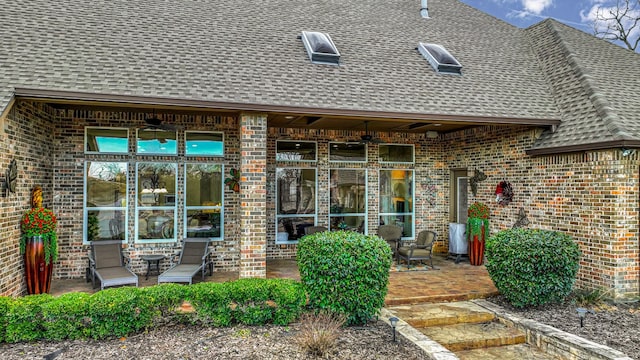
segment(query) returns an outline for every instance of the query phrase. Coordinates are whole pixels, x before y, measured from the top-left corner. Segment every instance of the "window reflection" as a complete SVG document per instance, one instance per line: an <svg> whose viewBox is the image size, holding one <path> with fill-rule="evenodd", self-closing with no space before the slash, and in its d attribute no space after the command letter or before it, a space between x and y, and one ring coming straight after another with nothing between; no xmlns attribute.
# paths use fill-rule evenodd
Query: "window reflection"
<svg viewBox="0 0 640 360"><path fill-rule="evenodd" d="M86 169L85 182L85 201L84 212L85 232L84 241L109 240L126 240L126 228L125 224L127 204L126 200L127 188L127 164L116 162L88 162L84 165Z"/></svg>
<svg viewBox="0 0 640 360"><path fill-rule="evenodd" d="M276 214L277 233L276 240L279 243L290 241L296 241L305 234L304 227L315 225L317 200L316 197L316 169L288 168L278 168L276 171L277 193Z"/></svg>
<svg viewBox="0 0 640 360"><path fill-rule="evenodd" d="M366 170L362 169L330 169L330 206L329 210L330 218L330 226L331 230L337 230L341 229L357 231L363 233L366 231Z"/></svg>
<svg viewBox="0 0 640 360"><path fill-rule="evenodd" d="M176 235L174 230L175 226L176 206L176 176L177 164L173 163L138 163L137 172L137 227L137 239L143 240L174 241Z"/></svg>
<svg viewBox="0 0 640 360"><path fill-rule="evenodd" d="M390 170L380 170L379 200L380 212L380 224L395 225L399 226L403 228L403 237L413 237L413 170L400 170L396 169Z"/></svg>
<svg viewBox="0 0 640 360"><path fill-rule="evenodd" d="M196 237L221 238L223 225L223 175L222 166L217 164L186 164L186 183L185 194L186 202L185 225L185 232L187 237Z"/></svg>

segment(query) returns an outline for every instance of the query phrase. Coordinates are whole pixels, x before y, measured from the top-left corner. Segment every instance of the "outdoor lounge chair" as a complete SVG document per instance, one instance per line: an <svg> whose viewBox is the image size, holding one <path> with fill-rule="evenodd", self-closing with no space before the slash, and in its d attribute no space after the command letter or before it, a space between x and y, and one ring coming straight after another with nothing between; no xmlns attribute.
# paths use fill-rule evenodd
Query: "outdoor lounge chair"
<svg viewBox="0 0 640 360"><path fill-rule="evenodd" d="M432 252L437 235L434 231L424 230L419 233L415 243L405 246L400 246L398 249L398 261L404 259L409 267L411 261L416 261L430 260L430 267L435 270L436 269L433 265Z"/></svg>
<svg viewBox="0 0 640 360"><path fill-rule="evenodd" d="M203 281L208 267L210 275L213 271L213 264L209 259L209 246L210 240L207 238L184 238L182 248L179 253L170 257L170 268L158 276L158 283L167 282L187 282L191 285L194 276L201 270ZM179 257L178 263L174 263L174 257Z"/></svg>
<svg viewBox="0 0 640 360"><path fill-rule="evenodd" d="M104 241L91 241L91 251L89 255L89 272L92 282L93 288L96 288L96 278L101 282L101 290L106 287L133 284L138 287L138 277L128 267L130 262L124 256L122 252L122 240L106 240Z"/></svg>
<svg viewBox="0 0 640 360"><path fill-rule="evenodd" d="M377 235L383 239L388 243L391 248L393 256L397 256L397 251L402 235L403 230L401 227L394 225L380 225L378 229Z"/></svg>

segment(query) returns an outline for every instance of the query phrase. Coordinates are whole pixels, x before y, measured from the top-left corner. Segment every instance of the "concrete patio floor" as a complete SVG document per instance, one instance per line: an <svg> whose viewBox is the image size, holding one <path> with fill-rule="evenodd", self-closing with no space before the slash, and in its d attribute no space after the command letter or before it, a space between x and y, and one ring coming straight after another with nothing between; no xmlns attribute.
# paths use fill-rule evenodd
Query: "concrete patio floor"
<svg viewBox="0 0 640 360"><path fill-rule="evenodd" d="M490 279L484 266L473 266L464 260L457 264L452 260L448 260L443 256L434 256L434 265L438 270L407 271L403 272L395 271L390 272L388 292L385 301L387 305L394 305L431 302L459 301L486 297L497 294L497 290ZM300 278L297 265L294 259L268 260L267 265L267 278L287 278L299 280ZM99 290L99 285L95 289L83 279L53 279L50 293L55 296L70 292L77 291L92 293ZM238 272L214 272L213 276L205 276L205 281L221 282L239 279ZM144 274L139 275L139 286L149 286L157 284L157 276L151 276L146 281ZM195 283L200 282L201 278L199 275L193 278Z"/></svg>

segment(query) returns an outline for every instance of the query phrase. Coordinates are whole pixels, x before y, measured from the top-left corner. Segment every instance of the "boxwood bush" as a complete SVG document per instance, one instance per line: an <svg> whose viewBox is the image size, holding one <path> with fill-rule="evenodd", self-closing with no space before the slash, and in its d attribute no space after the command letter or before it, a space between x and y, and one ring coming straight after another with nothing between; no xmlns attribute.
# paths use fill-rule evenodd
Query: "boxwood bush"
<svg viewBox="0 0 640 360"><path fill-rule="evenodd" d="M389 245L382 239L376 236L365 235L350 231L319 232L303 237L298 244L297 260L301 278L309 296L309 306L316 310L321 310L344 314L348 325L362 324L370 320L384 305L384 299L387 293L389 273L392 260L392 254Z"/></svg>
<svg viewBox="0 0 640 360"><path fill-rule="evenodd" d="M254 325L269 323L284 325L296 320L304 308L307 297L301 282L285 279L245 279L224 283L201 283L190 286L174 284L164 284L146 288L124 287L106 289L91 295L83 293L70 293L55 297L46 294L25 296L17 298L0 297L0 342L23 342L43 339L48 340L79 339L90 338L99 339L128 336L152 327L185 321L216 326L225 326L235 323ZM185 301L190 302L195 310L191 313L185 313L178 308Z"/></svg>
<svg viewBox="0 0 640 360"><path fill-rule="evenodd" d="M553 302L560 302L570 294L574 284L579 265L580 251L578 246L568 234L546 230L524 229L512 229L502 231L489 239L486 244L486 267L493 282L502 295L515 307L535 306Z"/></svg>

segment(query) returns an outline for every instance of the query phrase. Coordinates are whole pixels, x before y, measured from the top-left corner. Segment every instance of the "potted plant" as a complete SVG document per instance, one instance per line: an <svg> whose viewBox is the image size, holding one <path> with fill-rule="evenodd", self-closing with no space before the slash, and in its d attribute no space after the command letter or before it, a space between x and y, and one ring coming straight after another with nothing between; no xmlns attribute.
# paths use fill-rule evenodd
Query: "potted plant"
<svg viewBox="0 0 640 360"><path fill-rule="evenodd" d="M471 265L482 265L484 256L485 241L489 233L489 217L490 213L487 205L480 202L475 202L468 208L467 232L467 236L469 244L469 248L468 252Z"/></svg>
<svg viewBox="0 0 640 360"><path fill-rule="evenodd" d="M41 187L37 186L33 189L31 201L32 208L22 216L21 223L20 251L24 256L25 273L28 293L33 294L48 293L50 289L51 277L53 265L58 256L57 235L56 231L57 223L56 217L52 211L42 206L42 191Z"/></svg>

